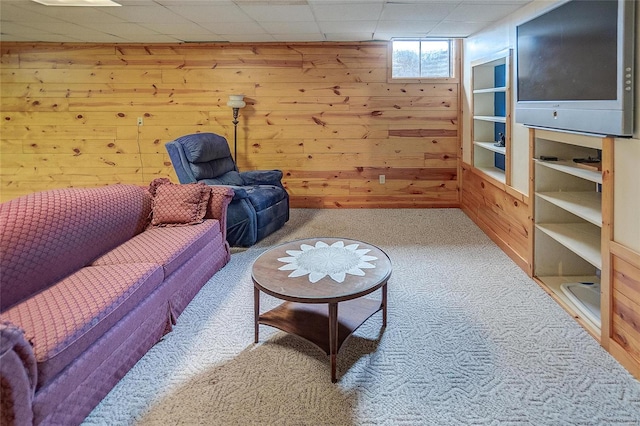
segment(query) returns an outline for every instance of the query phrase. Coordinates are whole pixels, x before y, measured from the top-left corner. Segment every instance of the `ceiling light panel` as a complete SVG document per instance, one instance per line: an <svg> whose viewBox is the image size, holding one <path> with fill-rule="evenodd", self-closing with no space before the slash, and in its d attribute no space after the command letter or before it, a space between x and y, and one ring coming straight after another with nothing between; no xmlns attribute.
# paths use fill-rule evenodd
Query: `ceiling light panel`
<svg viewBox="0 0 640 426"><path fill-rule="evenodd" d="M31 0L34 2L47 6L78 6L101 7L106 7L121 6L121 5L111 0Z"/></svg>

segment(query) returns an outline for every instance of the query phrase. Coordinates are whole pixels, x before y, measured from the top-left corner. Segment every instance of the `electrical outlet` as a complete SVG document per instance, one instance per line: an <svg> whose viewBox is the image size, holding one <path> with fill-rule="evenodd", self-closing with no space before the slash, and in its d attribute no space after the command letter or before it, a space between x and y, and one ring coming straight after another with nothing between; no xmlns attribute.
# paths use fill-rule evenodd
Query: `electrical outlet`
<svg viewBox="0 0 640 426"><path fill-rule="evenodd" d="M379 175L379 183L381 184L385 184L386 180L385 175Z"/></svg>
<svg viewBox="0 0 640 426"><path fill-rule="evenodd" d="M137 120L137 124L138 126L142 126L143 124L143 119L142 117L138 117Z"/></svg>

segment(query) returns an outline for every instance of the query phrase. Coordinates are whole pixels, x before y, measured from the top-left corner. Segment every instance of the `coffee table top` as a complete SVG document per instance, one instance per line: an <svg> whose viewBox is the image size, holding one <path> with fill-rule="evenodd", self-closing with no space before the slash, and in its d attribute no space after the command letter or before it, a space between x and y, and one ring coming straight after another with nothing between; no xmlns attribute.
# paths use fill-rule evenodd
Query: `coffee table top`
<svg viewBox="0 0 640 426"><path fill-rule="evenodd" d="M258 257L254 263L252 271L252 278L255 285L264 292L280 299L305 303L327 303L338 302L357 298L375 291L387 282L391 274L391 260L380 248L364 242L342 238L312 238L288 242L270 249Z"/></svg>

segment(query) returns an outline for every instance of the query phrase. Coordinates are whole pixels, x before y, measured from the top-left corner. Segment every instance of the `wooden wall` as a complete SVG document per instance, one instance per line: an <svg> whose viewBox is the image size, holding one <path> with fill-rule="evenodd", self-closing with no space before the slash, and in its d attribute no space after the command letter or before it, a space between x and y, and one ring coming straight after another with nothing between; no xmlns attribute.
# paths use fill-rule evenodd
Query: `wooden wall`
<svg viewBox="0 0 640 426"><path fill-rule="evenodd" d="M499 182L486 177L483 173L466 163L462 163L462 174L461 208L512 260L531 276L532 270L530 255L532 248L531 232L532 228L528 197Z"/></svg>
<svg viewBox="0 0 640 426"><path fill-rule="evenodd" d="M604 339L610 338L605 347L637 378L640 380L640 254L613 241L610 246L611 276L611 321L608 329L603 331Z"/></svg>
<svg viewBox="0 0 640 426"><path fill-rule="evenodd" d="M245 93L248 106L240 111L238 130L238 162L241 170L281 168L294 207L437 207L458 206L459 114L457 81L429 83L387 83L388 46L385 42L366 43L286 44L203 44L145 45L1 43L1 103L0 188L2 201L33 191L70 186L93 186L117 183L146 184L155 177L166 176L177 182L163 143L191 132L214 132L225 136L233 144L232 112L226 105L229 94ZM387 182L380 185L378 177L384 173ZM137 126L137 117L143 117L143 126Z"/></svg>

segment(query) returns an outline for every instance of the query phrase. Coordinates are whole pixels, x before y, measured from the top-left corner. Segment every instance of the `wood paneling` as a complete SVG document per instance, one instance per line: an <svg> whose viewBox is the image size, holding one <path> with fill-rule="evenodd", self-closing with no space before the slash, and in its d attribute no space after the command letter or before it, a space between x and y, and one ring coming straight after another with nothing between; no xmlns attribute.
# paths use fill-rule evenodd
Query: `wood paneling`
<svg viewBox="0 0 640 426"><path fill-rule="evenodd" d="M636 377L640 377L640 266L640 254L616 243L611 243L611 286L612 300L610 332L611 340L610 344L612 352Z"/></svg>
<svg viewBox="0 0 640 426"><path fill-rule="evenodd" d="M529 242L532 224L529 212L528 199L522 195L506 189L506 185L489 179L466 163L462 164L462 182L461 205L466 214L524 270L531 274L531 270L529 262Z"/></svg>
<svg viewBox="0 0 640 426"><path fill-rule="evenodd" d="M3 43L0 68L2 124L0 188L2 201L33 191L52 188L123 183L145 184L154 178L166 176L177 181L163 144L188 133L212 132L224 135L233 145L232 115L226 104L229 94L244 93L248 105L240 111L238 130L238 164L241 170L278 168L285 173L285 183L295 207L442 207L459 205L459 88L456 80L439 83L391 83L387 82L388 46L383 42L366 43L182 44L145 45L29 43ZM385 174L386 184L379 184L380 175ZM137 126L137 117L143 117L144 125Z"/></svg>

